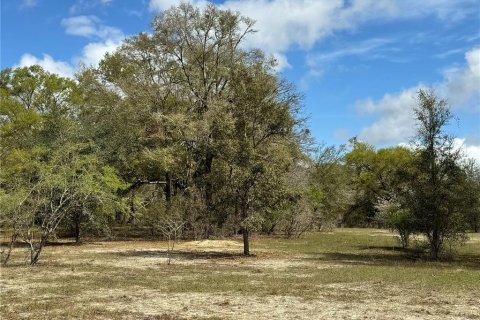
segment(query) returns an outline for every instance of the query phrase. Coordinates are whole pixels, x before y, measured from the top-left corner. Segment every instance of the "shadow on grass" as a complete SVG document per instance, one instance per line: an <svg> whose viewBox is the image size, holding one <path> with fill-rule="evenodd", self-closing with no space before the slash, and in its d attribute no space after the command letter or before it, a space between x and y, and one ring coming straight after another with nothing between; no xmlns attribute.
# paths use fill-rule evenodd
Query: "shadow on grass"
<svg viewBox="0 0 480 320"><path fill-rule="evenodd" d="M242 258L254 257L254 255L246 256L240 253L236 253L216 251L179 251L175 250L168 253L167 250L132 250L134 251L117 252L112 254L124 257L140 257L147 258L152 257L159 258L168 258L169 254L172 259L190 260L194 260L201 259L199 260L212 259L229 259L233 260L237 259Z"/></svg>
<svg viewBox="0 0 480 320"><path fill-rule="evenodd" d="M480 255L463 255L457 254L450 257L445 257L439 260L434 260L429 257L428 253L421 249L413 248L375 246L363 247L358 247L358 253L332 252L321 253L321 254L316 253L315 256L304 258L307 260L312 260L326 262L333 262L348 265L362 265L385 266L394 266L402 264L413 264L418 265L437 264L443 267L461 267L471 269L480 269ZM367 252L369 251L376 251L374 252Z"/></svg>
<svg viewBox="0 0 480 320"><path fill-rule="evenodd" d="M423 249L419 248L407 248L395 246L373 246L369 245L371 246L357 246L357 249L361 251L370 250L380 250L390 252L401 252L408 255L416 256L420 256L424 251Z"/></svg>
<svg viewBox="0 0 480 320"><path fill-rule="evenodd" d="M81 243L83 242L78 243L74 241L47 241L46 246L47 247L63 247L78 246L84 243ZM14 248L29 248L30 246L29 244L23 241L16 241L13 245ZM8 247L11 243L8 241L3 241L5 242L0 242L0 246L4 247Z"/></svg>

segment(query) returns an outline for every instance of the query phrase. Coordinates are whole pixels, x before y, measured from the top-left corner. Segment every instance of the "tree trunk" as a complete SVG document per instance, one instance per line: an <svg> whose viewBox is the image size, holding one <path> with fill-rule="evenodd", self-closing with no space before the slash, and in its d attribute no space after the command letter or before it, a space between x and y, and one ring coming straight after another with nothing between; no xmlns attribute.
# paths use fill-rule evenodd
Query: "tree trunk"
<svg viewBox="0 0 480 320"><path fill-rule="evenodd" d="M213 192L212 183L211 183L208 178L205 184L205 196L207 209L210 211L211 206L212 202L212 196ZM205 167L204 172L205 174L209 174L211 172L214 156L211 152L206 155L205 162Z"/></svg>
<svg viewBox="0 0 480 320"><path fill-rule="evenodd" d="M268 230L267 231L267 235L270 236L272 235L275 230L276 224L277 223L272 223L272 224Z"/></svg>
<svg viewBox="0 0 480 320"><path fill-rule="evenodd" d="M172 192L172 183L171 176L169 172L168 171L165 175L166 182L164 190L165 190L166 208L165 206L167 216L170 216L171 212L172 202L171 204Z"/></svg>
<svg viewBox="0 0 480 320"><path fill-rule="evenodd" d="M75 221L75 243L78 244L80 243L80 234L81 230L80 225L80 218L78 214L77 217Z"/></svg>
<svg viewBox="0 0 480 320"><path fill-rule="evenodd" d="M18 234L14 232L12 235L11 240L9 244L9 245L6 256L3 262L4 267L8 262L11 254L11 252L13 249L14 244L17 238Z"/></svg>
<svg viewBox="0 0 480 320"><path fill-rule="evenodd" d="M244 253L242 253L246 256L248 256L250 255L249 240L249 232L247 227L244 227L242 231L243 237Z"/></svg>
<svg viewBox="0 0 480 320"><path fill-rule="evenodd" d="M165 197L167 202L169 202L171 201L172 191L172 182L171 177L169 172L167 172L165 176L166 181L165 190Z"/></svg>
<svg viewBox="0 0 480 320"><path fill-rule="evenodd" d="M436 260L438 260L438 259L440 255L442 245L439 233L436 231L434 231L432 235L431 250L432 258Z"/></svg>
<svg viewBox="0 0 480 320"><path fill-rule="evenodd" d="M40 257L41 252L46 243L48 238L48 234L42 236L38 249L34 250L34 248L31 252L31 263L30 263L32 266L36 264L38 261Z"/></svg>

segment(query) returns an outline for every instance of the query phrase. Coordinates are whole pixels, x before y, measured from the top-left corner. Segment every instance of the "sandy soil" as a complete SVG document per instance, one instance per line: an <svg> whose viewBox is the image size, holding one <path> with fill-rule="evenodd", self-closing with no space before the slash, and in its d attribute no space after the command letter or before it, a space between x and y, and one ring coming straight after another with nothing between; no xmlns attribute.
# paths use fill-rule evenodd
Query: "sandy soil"
<svg viewBox="0 0 480 320"><path fill-rule="evenodd" d="M167 293L157 290L129 287L128 291L108 289L108 283L102 288L84 292L80 295L72 297L74 305L86 308L97 307L127 314L136 314L130 319L156 317L166 314L175 318L184 319L208 318L214 316L218 319L254 320L279 319L397 319L407 320L422 319L441 320L480 319L480 296L420 291L379 282L380 283L356 283L323 285L315 297L303 298L298 296L280 295L258 295L224 292L220 294L202 293ZM80 279L89 276L88 272L75 272L75 265L82 261L91 265L99 265L119 267L132 270L137 269L155 268L166 263L167 257L158 254L166 250L166 243L143 241L129 241L125 242L100 242L88 244L78 247L50 247L49 260L73 266L61 272L74 275ZM291 268L306 267L313 268L343 268L341 264L304 261L305 256L295 256L288 258L273 257L243 259L226 257L186 259L174 256L172 264L189 265L193 264L204 265L234 264L272 272L280 271L287 272ZM241 253L242 244L239 240L205 240L180 243L176 245L175 250L201 253L206 252ZM2 276L0 280L0 288L2 292L28 297L34 296L36 291L43 285L52 287L52 283L40 284L29 279L7 278ZM33 313L20 313L21 318L37 318ZM96 254L108 254L98 261L89 257ZM309 277L308 273L303 273L296 271L295 277ZM128 253L122 260L115 256L120 253ZM238 275L249 273L239 269ZM42 274L38 274L39 279L47 273L48 269ZM112 258L107 257L112 252Z"/></svg>
<svg viewBox="0 0 480 320"><path fill-rule="evenodd" d="M320 296L315 299L305 299L293 296L280 296L276 295L262 296L243 295L227 293L220 295L192 293L176 294L167 294L152 290L140 290L126 293L112 290L89 292L85 294L101 297L108 297L108 303L101 305L111 310L132 311L151 316L165 313L183 318L208 317L214 315L223 319L254 319L258 320L277 319L400 319L408 320L419 319L441 320L480 319L480 305L478 300L455 296L437 296L433 294L426 296L412 298L400 288L396 287L382 288L366 284L350 285L348 287L330 286L331 292ZM345 301L339 301L342 297L342 293L348 292L349 297L354 291L357 298L351 298Z"/></svg>

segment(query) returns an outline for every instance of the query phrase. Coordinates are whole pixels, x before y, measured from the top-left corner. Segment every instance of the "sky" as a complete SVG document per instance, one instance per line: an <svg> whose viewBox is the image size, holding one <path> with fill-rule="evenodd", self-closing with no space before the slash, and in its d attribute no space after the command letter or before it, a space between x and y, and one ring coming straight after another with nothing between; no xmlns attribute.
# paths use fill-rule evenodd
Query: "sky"
<svg viewBox="0 0 480 320"><path fill-rule="evenodd" d="M308 117L308 125L316 141L336 145L345 144L351 136L379 147L393 146L408 143L415 134L415 121L413 115L416 92L422 88L431 88L442 98L447 100L455 116L448 128L449 133L456 137L455 142L469 156L480 160L480 0L217 0L212 2L222 8L236 11L255 20L256 33L246 40L245 48L259 48L277 59L279 75L294 83L304 98L304 115ZM0 68L39 64L47 70L71 78L80 64L96 65L106 52L113 52L125 38L140 32L149 32L151 18L181 1L171 0L1 0L1 45ZM209 3L205 0L192 0L192 4L203 7Z"/></svg>

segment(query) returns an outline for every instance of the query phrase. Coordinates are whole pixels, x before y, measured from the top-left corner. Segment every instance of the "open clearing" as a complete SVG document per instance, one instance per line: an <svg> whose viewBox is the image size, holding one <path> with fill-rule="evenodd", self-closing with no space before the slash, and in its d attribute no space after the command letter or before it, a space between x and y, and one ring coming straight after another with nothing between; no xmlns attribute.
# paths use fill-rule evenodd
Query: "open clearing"
<svg viewBox="0 0 480 320"><path fill-rule="evenodd" d="M166 243L149 241L93 242L77 246L70 243L57 243L46 248L38 266L32 267L25 266L26 250L16 248L10 265L1 269L1 319L196 319L468 319L480 319L480 234L471 234L468 244L460 248L456 257L447 261L435 262L424 260L414 251L401 251L393 234L384 230L362 229L340 229L333 232L313 233L299 239L266 238L260 237L252 239L252 252L256 255L249 257L241 257L242 245L240 240L213 240L182 242L176 245L171 265L167 265Z"/></svg>

